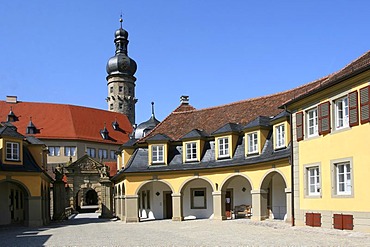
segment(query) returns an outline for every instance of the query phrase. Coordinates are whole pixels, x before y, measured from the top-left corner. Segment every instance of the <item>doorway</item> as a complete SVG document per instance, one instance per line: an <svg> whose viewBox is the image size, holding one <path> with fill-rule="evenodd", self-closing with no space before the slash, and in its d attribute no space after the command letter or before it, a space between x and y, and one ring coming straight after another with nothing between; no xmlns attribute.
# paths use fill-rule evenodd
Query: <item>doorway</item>
<svg viewBox="0 0 370 247"><path fill-rule="evenodd" d="M86 205L98 205L98 196L96 191L92 189L86 192Z"/></svg>
<svg viewBox="0 0 370 247"><path fill-rule="evenodd" d="M164 201L164 219L172 219L173 214L172 207L172 192L170 191L164 191L163 193Z"/></svg>
<svg viewBox="0 0 370 247"><path fill-rule="evenodd" d="M233 189L227 189L225 195L225 212L226 210L225 214L228 219L230 219L232 215L233 203Z"/></svg>

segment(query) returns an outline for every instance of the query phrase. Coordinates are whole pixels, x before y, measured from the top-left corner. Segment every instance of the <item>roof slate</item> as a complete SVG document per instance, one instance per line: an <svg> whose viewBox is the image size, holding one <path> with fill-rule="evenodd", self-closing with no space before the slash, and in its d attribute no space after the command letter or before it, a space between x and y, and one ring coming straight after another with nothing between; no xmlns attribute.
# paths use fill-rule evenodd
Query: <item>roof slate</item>
<svg viewBox="0 0 370 247"><path fill-rule="evenodd" d="M212 133L212 135L222 134L232 132L240 132L242 130L242 126L238 124L232 123L228 123L226 124Z"/></svg>
<svg viewBox="0 0 370 247"><path fill-rule="evenodd" d="M185 134L182 138L181 136L181 140L186 139L195 139L203 137L207 137L208 135L207 133L201 130L195 129L193 131L192 129L189 133Z"/></svg>
<svg viewBox="0 0 370 247"><path fill-rule="evenodd" d="M39 131L34 136L40 139L58 139L81 140L114 144L123 144L129 139L129 135L132 131L132 127L128 119L124 114L97 109L86 107L63 104L43 103L28 102L8 103L4 101L0 101L0 121L6 121L11 106L14 113L20 121L12 122L18 129L20 133L25 135L27 126L28 126L30 117L32 117L32 121ZM105 122L109 133L109 139L101 139L100 131L104 126ZM120 130L114 130L111 124L116 119L119 124Z"/></svg>
<svg viewBox="0 0 370 247"><path fill-rule="evenodd" d="M270 126L270 122L271 118L269 117L263 116L259 116L252 121L247 124L244 128L244 129L248 129L256 127L268 127Z"/></svg>

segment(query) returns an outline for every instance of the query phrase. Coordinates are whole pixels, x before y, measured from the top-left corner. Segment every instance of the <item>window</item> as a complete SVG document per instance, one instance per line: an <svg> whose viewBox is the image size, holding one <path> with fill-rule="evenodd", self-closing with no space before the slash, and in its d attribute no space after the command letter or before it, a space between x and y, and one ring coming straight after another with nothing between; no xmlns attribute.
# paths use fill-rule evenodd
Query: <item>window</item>
<svg viewBox="0 0 370 247"><path fill-rule="evenodd" d="M229 139L227 138L219 138L218 141L218 154L220 158L227 157L229 157Z"/></svg>
<svg viewBox="0 0 370 247"><path fill-rule="evenodd" d="M98 153L99 151L98 155L100 159L107 159L108 157L108 153L106 149L99 149Z"/></svg>
<svg viewBox="0 0 370 247"><path fill-rule="evenodd" d="M320 174L319 167L317 166L313 167L311 167L307 168L307 173L308 179L307 177L308 187L308 195L311 196L315 196L320 195Z"/></svg>
<svg viewBox="0 0 370 247"><path fill-rule="evenodd" d="M114 150L111 150L110 153L110 159L116 159L117 157Z"/></svg>
<svg viewBox="0 0 370 247"><path fill-rule="evenodd" d="M207 208L206 199L206 188L192 188L191 191L191 209L205 209Z"/></svg>
<svg viewBox="0 0 370 247"><path fill-rule="evenodd" d="M275 137L276 141L275 142L275 146L276 148L280 148L285 147L285 129L284 124L282 124L275 127Z"/></svg>
<svg viewBox="0 0 370 247"><path fill-rule="evenodd" d="M123 86L119 86L119 91L120 93L123 92Z"/></svg>
<svg viewBox="0 0 370 247"><path fill-rule="evenodd" d="M192 142L190 143L186 143L186 161L196 161L197 159L197 151L196 142Z"/></svg>
<svg viewBox="0 0 370 247"><path fill-rule="evenodd" d="M152 148L152 162L155 163L164 163L164 145L153 145Z"/></svg>
<svg viewBox="0 0 370 247"><path fill-rule="evenodd" d="M313 108L315 109L308 110L307 113L307 135L308 137L317 136L318 134L318 115L317 108Z"/></svg>
<svg viewBox="0 0 370 247"><path fill-rule="evenodd" d="M119 103L119 109L123 109L123 103Z"/></svg>
<svg viewBox="0 0 370 247"><path fill-rule="evenodd" d="M96 156L96 152L95 148L90 148L88 147L86 151L87 151L87 155L88 155L93 158L97 157Z"/></svg>
<svg viewBox="0 0 370 247"><path fill-rule="evenodd" d="M64 149L64 155L67 156L75 156L76 154L76 147L70 146L66 146Z"/></svg>
<svg viewBox="0 0 370 247"><path fill-rule="evenodd" d="M113 93L113 87L110 87L110 93Z"/></svg>
<svg viewBox="0 0 370 247"><path fill-rule="evenodd" d="M16 142L6 142L6 160L10 160L17 161L20 159L20 153L19 146L20 144Z"/></svg>
<svg viewBox="0 0 370 247"><path fill-rule="evenodd" d="M113 110L113 104L110 104L110 110Z"/></svg>
<svg viewBox="0 0 370 247"><path fill-rule="evenodd" d="M344 128L349 126L349 117L348 98L346 97L345 97L335 100L334 104L335 108L335 128L338 129Z"/></svg>
<svg viewBox="0 0 370 247"><path fill-rule="evenodd" d="M248 154L258 153L258 137L257 132L253 132L255 133L251 133L247 135L248 149Z"/></svg>
<svg viewBox="0 0 370 247"><path fill-rule="evenodd" d="M49 152L49 156L60 156L60 147L58 146L49 146L48 148Z"/></svg>
<svg viewBox="0 0 370 247"><path fill-rule="evenodd" d="M339 163L335 164L336 182L336 194L339 195L351 195L352 193L352 184L351 171L351 167L349 162L341 162L343 163Z"/></svg>

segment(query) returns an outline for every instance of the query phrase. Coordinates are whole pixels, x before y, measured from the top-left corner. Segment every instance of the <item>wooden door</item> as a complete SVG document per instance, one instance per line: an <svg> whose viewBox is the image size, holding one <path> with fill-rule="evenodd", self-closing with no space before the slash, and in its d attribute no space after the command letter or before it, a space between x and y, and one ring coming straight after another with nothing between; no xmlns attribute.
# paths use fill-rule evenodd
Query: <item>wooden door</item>
<svg viewBox="0 0 370 247"><path fill-rule="evenodd" d="M227 218L231 218L231 213L233 206L233 191L232 189L228 189L226 190L225 199L225 209L226 213L225 214Z"/></svg>
<svg viewBox="0 0 370 247"><path fill-rule="evenodd" d="M164 192L164 218L167 219L172 219L173 214L172 209L172 192Z"/></svg>

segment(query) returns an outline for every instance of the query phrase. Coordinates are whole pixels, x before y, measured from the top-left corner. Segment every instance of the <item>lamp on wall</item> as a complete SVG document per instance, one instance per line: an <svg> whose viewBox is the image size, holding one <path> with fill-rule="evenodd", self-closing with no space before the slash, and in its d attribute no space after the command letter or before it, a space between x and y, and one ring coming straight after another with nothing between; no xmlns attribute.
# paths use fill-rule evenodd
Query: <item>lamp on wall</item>
<svg viewBox="0 0 370 247"><path fill-rule="evenodd" d="M156 194L156 196L159 196L160 194L161 193L157 191Z"/></svg>
<svg viewBox="0 0 370 247"><path fill-rule="evenodd" d="M244 186L242 189L242 192L245 192L246 190L246 188Z"/></svg>

